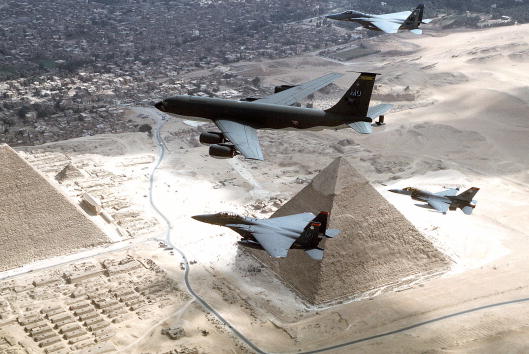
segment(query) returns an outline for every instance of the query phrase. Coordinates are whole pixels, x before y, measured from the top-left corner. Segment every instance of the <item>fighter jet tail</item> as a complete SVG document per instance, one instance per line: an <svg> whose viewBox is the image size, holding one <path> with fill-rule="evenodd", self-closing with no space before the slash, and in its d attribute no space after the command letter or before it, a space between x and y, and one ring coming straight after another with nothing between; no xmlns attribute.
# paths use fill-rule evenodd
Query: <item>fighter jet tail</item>
<svg viewBox="0 0 529 354"><path fill-rule="evenodd" d="M348 115L357 118L365 118L364 122L369 124L372 120L367 116L368 114L369 106L375 81L377 74L375 73L361 73L359 77L337 104L327 110L325 112L342 115ZM361 131L359 132L363 133L365 132Z"/></svg>
<svg viewBox="0 0 529 354"><path fill-rule="evenodd" d="M410 25L415 28L418 28L423 21L424 8L424 4L419 4L417 7L410 15L405 21L405 24Z"/></svg>
<svg viewBox="0 0 529 354"><path fill-rule="evenodd" d="M327 229L328 225L328 221L329 213L324 211L321 211L316 217L313 221L321 224L319 231L323 234L328 238L332 238L337 237L340 232L340 230L332 229Z"/></svg>
<svg viewBox="0 0 529 354"><path fill-rule="evenodd" d="M473 202L473 199L479 190L479 188L475 187L473 187L469 189L458 195L457 194L457 199L468 202Z"/></svg>
<svg viewBox="0 0 529 354"><path fill-rule="evenodd" d="M327 229L329 212L320 212L305 228L303 232L297 241L304 248L307 255L316 260L323 260L324 250L320 245L324 235L326 238L335 238L340 232L339 230Z"/></svg>

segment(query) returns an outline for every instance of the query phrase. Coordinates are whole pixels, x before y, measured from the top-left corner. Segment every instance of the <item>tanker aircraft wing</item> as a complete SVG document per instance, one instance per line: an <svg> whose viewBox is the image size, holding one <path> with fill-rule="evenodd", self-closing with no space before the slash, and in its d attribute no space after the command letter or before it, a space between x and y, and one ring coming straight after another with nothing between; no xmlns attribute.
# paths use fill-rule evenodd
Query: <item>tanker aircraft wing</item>
<svg viewBox="0 0 529 354"><path fill-rule="evenodd" d="M248 125L247 125L229 120L220 119L213 121L221 131L244 157L248 159L261 160L265 160L262 152L257 134L256 129Z"/></svg>
<svg viewBox="0 0 529 354"><path fill-rule="evenodd" d="M337 73L330 73L321 77L291 88L255 101L255 102L289 106L297 102L333 82L344 75Z"/></svg>
<svg viewBox="0 0 529 354"><path fill-rule="evenodd" d="M221 131L244 157L248 159L260 160L264 160L263 154L259 142L256 129L248 125L238 122L223 119L219 119L214 121L217 126ZM328 85L344 75L337 73L331 73L305 83L266 97L255 101L254 102L288 106L293 104L324 87Z"/></svg>

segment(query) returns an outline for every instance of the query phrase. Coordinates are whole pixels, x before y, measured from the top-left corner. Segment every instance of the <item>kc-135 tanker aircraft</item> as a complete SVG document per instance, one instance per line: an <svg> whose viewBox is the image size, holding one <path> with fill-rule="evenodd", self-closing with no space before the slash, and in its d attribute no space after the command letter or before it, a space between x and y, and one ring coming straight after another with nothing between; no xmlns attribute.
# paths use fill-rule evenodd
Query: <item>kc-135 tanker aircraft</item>
<svg viewBox="0 0 529 354"><path fill-rule="evenodd" d="M273 95L258 99L251 98L238 101L224 99L183 95L168 98L155 104L158 110L168 113L187 117L192 120L205 121L213 121L221 132L209 132L200 134L200 143L210 145L209 154L217 158L231 158L241 153L246 159L264 160L256 129L302 129L319 130L327 128L345 128L349 127L362 134L372 133L373 118L380 117L379 125L383 122L383 115L394 106L387 104L381 104L370 108L369 105L377 73L362 73L337 104L326 110L297 107L291 106L307 96L326 86L343 75L336 73L331 73L298 86L288 86L276 87L276 91Z"/></svg>
<svg viewBox="0 0 529 354"><path fill-rule="evenodd" d="M329 213L325 212L321 212L316 216L311 213L305 213L267 219L260 219L245 217L232 213L223 213L193 216L194 219L203 222L230 228L240 234L244 239L238 243L243 246L252 248L263 249L271 256L275 258L282 258L287 257L290 248L303 249L312 258L316 260L322 260L324 255L324 250L320 244L324 237L329 238L335 238L341 231L333 229L327 229L328 217Z"/></svg>
<svg viewBox="0 0 529 354"><path fill-rule="evenodd" d="M472 200L479 190L477 187L473 187L460 194L459 194L459 189L450 189L436 193L433 193L411 187L407 187L403 189L391 189L390 192L411 196L412 199L428 203L427 207L432 208L444 214L446 214L448 210L457 210L459 207L466 215L471 215L477 204L477 200Z"/></svg>
<svg viewBox="0 0 529 354"><path fill-rule="evenodd" d="M422 34L422 30L419 28L421 24L426 24L431 22L431 19L423 19L424 5L420 3L414 11L406 11L395 13L377 15L364 13L356 11L350 10L337 14L327 15L326 17L333 20L354 22L359 24L365 28L375 31L381 31L387 33L397 33L401 30L407 30L418 35Z"/></svg>

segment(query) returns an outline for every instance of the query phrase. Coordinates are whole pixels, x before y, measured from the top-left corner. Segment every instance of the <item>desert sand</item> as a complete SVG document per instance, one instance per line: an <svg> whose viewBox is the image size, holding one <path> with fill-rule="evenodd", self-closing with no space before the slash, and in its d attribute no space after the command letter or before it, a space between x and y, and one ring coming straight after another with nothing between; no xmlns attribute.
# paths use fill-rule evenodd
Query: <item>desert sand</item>
<svg viewBox="0 0 529 354"><path fill-rule="evenodd" d="M351 130L311 132L264 131L259 133L266 161L214 160L197 141L200 131L214 126L193 127L169 117L160 132L168 151L155 176L153 198L172 224L171 242L184 252L192 263L189 277L194 290L263 352L293 352L324 349L347 342L351 345L331 349L337 353L484 352L526 352L529 348L526 340L529 309L526 302L502 303L529 297L528 263L529 189L529 120L527 116L529 101L529 61L528 24L477 31L429 33L419 37L408 34L375 37L367 44L382 52L345 64L313 54L284 60L235 64L230 69L250 77L261 76L266 85L304 81L331 71L346 73L326 95L316 94L314 105L326 109L348 88L359 70L382 72L374 99L397 104L394 112L386 116L387 125L377 128L371 136L358 136ZM439 250L451 261L451 269L441 277L412 282L398 288L375 288L340 303L313 306L301 299L252 256L237 246L238 235L221 228L195 222L189 216L225 210L259 216L269 216L298 192L331 161L342 155ZM164 238L164 222L148 204L148 179L157 152L155 143L144 134L134 134L84 138L29 149L27 153L34 157L41 150L68 154L71 160L91 161L113 175L129 174L134 177L113 183L109 176L105 189L119 197L142 218L153 221L146 235L130 226L130 239L154 237ZM204 352L243 352L249 350L227 330L196 304L190 305L184 299L168 310L154 311L152 322L130 321L118 329L122 336L112 344L131 353L161 352L184 347ZM416 207L411 199L390 193L386 190L410 185L438 191L444 187L480 187L478 207L470 218L459 211L444 215ZM166 251L135 245L133 254L154 259L164 272L173 276L180 289L185 289L178 253L170 257ZM176 343L159 334L168 325L183 325L189 334ZM129 114L139 120L139 113L160 117L154 110L131 110ZM127 162L148 156L152 160L127 167ZM74 185L61 188L74 197L80 192ZM206 328L215 335L203 337L194 327ZM50 178L54 178L68 163L48 172ZM137 338L128 337L128 330Z"/></svg>

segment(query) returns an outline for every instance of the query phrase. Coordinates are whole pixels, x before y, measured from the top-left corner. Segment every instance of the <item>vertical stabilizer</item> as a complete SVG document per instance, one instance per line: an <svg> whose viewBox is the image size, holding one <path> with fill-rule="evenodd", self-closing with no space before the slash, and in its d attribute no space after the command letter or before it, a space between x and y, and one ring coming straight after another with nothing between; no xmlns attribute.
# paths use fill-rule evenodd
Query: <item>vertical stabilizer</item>
<svg viewBox="0 0 529 354"><path fill-rule="evenodd" d="M405 24L414 28L418 28L423 21L424 10L424 6L423 4L419 4L416 9L412 12L410 16L406 19Z"/></svg>
<svg viewBox="0 0 529 354"><path fill-rule="evenodd" d="M473 187L465 191L457 196L457 199L468 202L472 202L474 197L477 193L479 190L479 188L475 187Z"/></svg>
<svg viewBox="0 0 529 354"><path fill-rule="evenodd" d="M367 118L371 97L376 77L379 74L373 73L362 73L337 104L325 111L327 112L342 115L348 115L352 117L363 118Z"/></svg>

